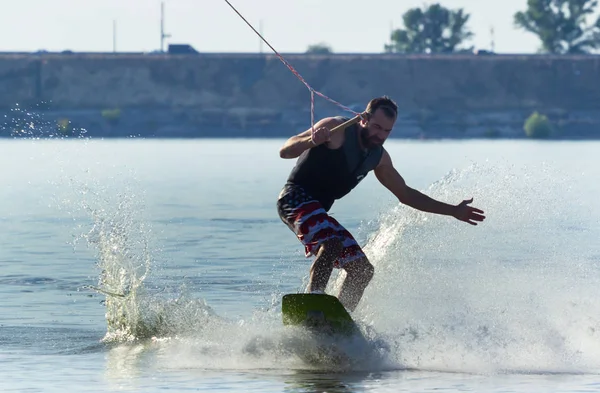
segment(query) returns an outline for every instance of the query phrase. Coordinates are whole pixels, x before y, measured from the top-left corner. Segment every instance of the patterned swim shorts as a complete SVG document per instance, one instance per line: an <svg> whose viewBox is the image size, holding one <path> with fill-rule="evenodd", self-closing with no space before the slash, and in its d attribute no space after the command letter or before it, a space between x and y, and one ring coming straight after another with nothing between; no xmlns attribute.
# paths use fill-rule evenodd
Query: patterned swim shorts
<svg viewBox="0 0 600 393"><path fill-rule="evenodd" d="M301 187L286 185L277 202L277 209L280 218L296 235L305 248L305 257L315 256L323 242L336 237L342 241L343 248L333 267L340 268L352 261L365 257L362 249L350 233L335 219L329 215L320 203L305 192Z"/></svg>

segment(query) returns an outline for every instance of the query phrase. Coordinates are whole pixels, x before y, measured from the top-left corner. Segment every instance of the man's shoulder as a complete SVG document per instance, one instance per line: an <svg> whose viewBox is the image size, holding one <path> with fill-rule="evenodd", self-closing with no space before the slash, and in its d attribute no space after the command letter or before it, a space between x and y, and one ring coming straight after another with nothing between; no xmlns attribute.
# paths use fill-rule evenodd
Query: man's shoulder
<svg viewBox="0 0 600 393"><path fill-rule="evenodd" d="M345 122L349 120L349 118L344 116L334 116L330 118L335 120L341 123Z"/></svg>
<svg viewBox="0 0 600 393"><path fill-rule="evenodd" d="M334 127L343 123L348 120L348 119L342 116L333 116L329 117L326 117L321 120L326 123L329 127Z"/></svg>

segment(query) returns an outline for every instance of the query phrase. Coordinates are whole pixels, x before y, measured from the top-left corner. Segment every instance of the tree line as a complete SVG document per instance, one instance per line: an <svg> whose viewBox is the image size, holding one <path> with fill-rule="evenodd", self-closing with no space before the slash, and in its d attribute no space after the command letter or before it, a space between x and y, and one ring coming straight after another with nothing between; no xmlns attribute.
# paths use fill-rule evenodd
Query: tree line
<svg viewBox="0 0 600 393"><path fill-rule="evenodd" d="M596 10L598 0L527 0L526 10L514 13L513 20L515 27L538 36L540 42L539 53L554 54L586 54L600 48L600 16L592 24L588 20ZM470 15L462 9L449 9L437 3L417 8L410 9L403 14L403 27L395 30L391 33L390 44L384 45L384 51L390 53L445 53L472 52L474 48L466 44L474 35L468 26ZM313 53L331 53L332 49L326 44L310 45L306 52Z"/></svg>

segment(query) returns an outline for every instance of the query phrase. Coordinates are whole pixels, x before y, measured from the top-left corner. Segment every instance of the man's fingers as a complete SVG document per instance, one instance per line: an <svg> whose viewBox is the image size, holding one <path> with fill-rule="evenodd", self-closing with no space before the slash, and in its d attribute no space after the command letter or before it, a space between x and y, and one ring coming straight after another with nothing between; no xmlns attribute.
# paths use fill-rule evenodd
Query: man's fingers
<svg viewBox="0 0 600 393"><path fill-rule="evenodd" d="M474 212L470 214L470 218L473 219L480 221L483 221L485 218L485 216L480 214L474 213Z"/></svg>
<svg viewBox="0 0 600 393"><path fill-rule="evenodd" d="M477 225L476 221L481 222L483 222L486 217L483 215L478 214L474 212L469 212L465 217L460 219L460 220L468 223L472 225Z"/></svg>

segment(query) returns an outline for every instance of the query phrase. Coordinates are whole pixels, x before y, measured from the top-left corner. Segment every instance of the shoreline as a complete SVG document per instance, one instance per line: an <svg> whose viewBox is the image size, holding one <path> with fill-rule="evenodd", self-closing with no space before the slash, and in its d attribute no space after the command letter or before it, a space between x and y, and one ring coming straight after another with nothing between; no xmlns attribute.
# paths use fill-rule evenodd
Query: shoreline
<svg viewBox="0 0 600 393"><path fill-rule="evenodd" d="M44 136L51 134L75 135L83 129L90 136L108 138L126 138L133 134L146 138L283 137L299 133L310 127L310 92L275 55L266 53L199 53L195 54L141 53L0 53L0 115L2 119L0 137ZM436 54L284 54L283 55L315 90L358 112L375 96L388 95L398 103L400 112L393 136L410 139L525 139L524 122L535 112L548 117L553 129L550 139L600 139L600 91L597 87L600 69L600 55ZM320 97L315 97L315 120L327 116L354 115Z"/></svg>

